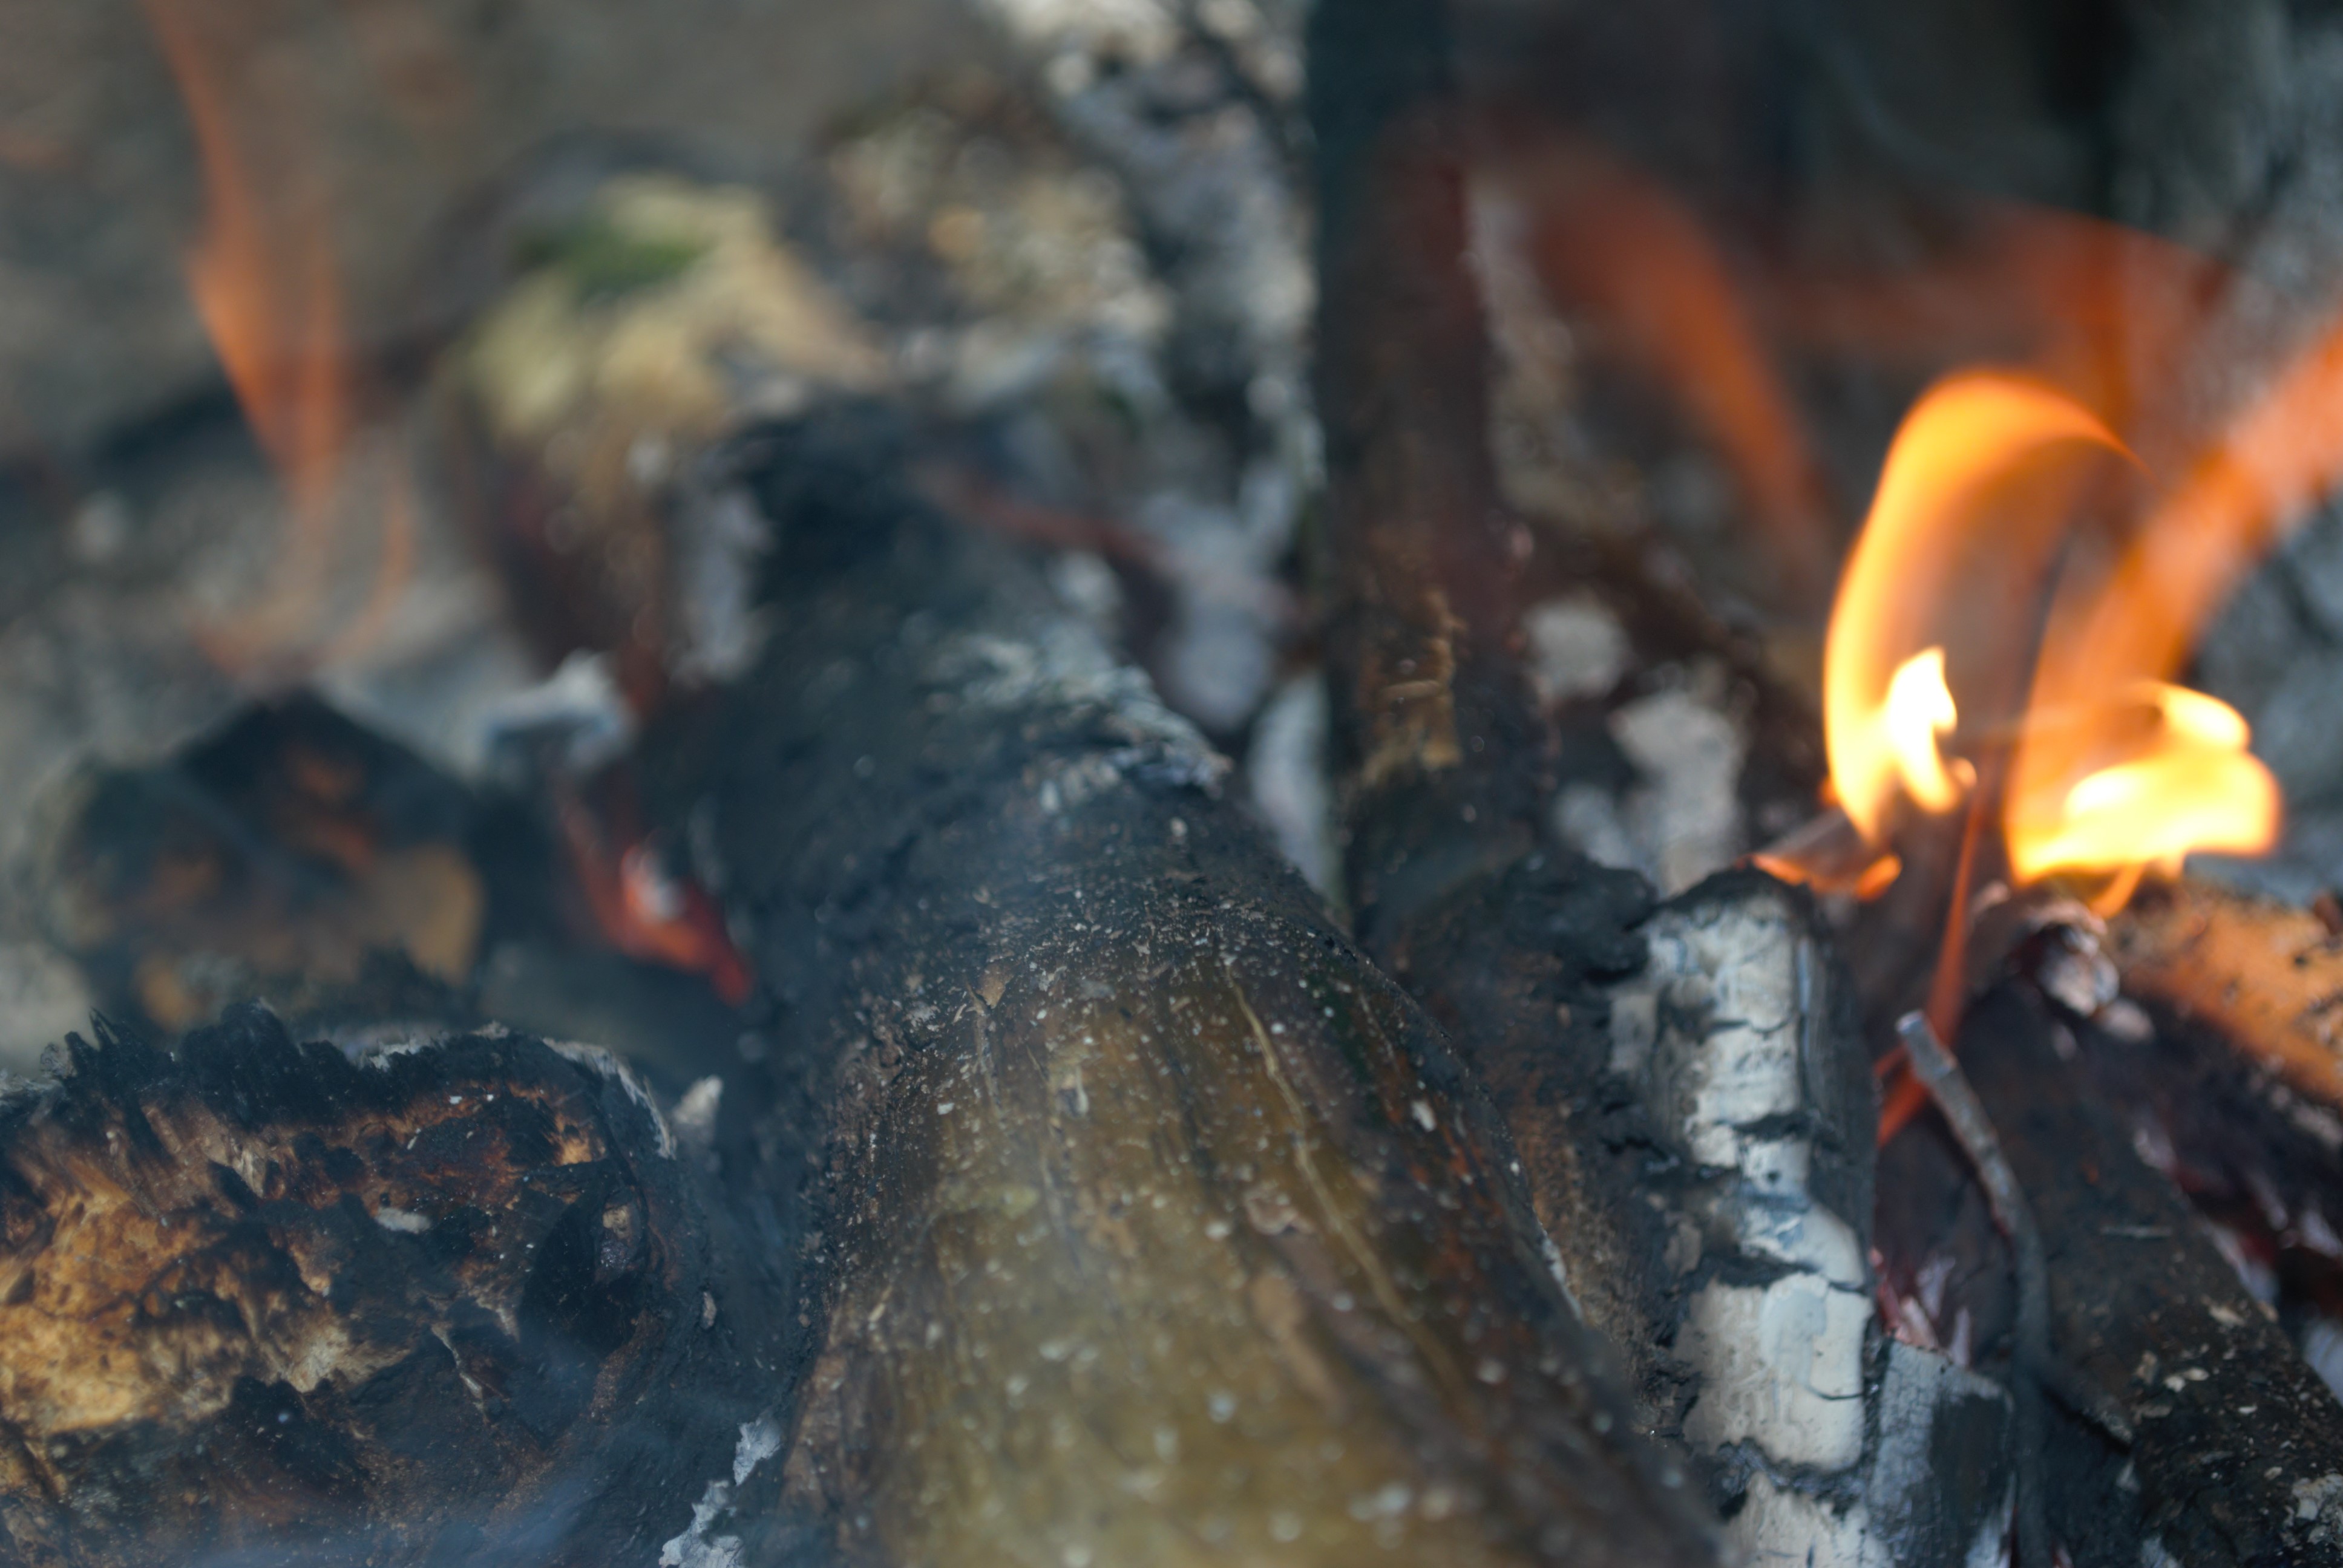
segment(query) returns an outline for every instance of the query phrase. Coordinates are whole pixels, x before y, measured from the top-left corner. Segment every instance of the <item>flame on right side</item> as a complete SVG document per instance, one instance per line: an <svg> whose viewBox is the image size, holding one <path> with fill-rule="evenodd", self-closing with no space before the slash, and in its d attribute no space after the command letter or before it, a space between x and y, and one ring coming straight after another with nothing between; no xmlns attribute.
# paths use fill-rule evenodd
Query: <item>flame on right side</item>
<svg viewBox="0 0 2343 1568"><path fill-rule="evenodd" d="M2120 907L2147 869L2174 873L2191 851L2262 852L2275 841L2282 812L2276 781L2248 750L2246 721L2218 699L2170 683L2199 623L2268 540L2282 498L2298 498L2311 481L2242 493L2227 442L2193 494L2186 486L2134 532L2112 571L2083 582L2059 578L2023 711L1967 737L1973 749L1997 742L2009 749L1999 819L2012 874L2021 884L2056 876L2075 881L2104 912ZM1890 450L1869 516L1843 576L1826 646L1823 701L1831 780L1842 809L1867 844L1883 854L1915 814L1942 816L1964 803L1978 776L1971 759L1948 751L1963 739L1962 713L1946 666L1990 668L2013 658L2011 648L1971 647L1980 633L2005 641L2025 623L1963 589L1964 563L1990 560L2002 598L2036 597L2066 534L2076 486L2037 482L2092 451L2130 456L2103 421L2062 391L2014 374L1969 370L1938 383L1911 409Z"/></svg>

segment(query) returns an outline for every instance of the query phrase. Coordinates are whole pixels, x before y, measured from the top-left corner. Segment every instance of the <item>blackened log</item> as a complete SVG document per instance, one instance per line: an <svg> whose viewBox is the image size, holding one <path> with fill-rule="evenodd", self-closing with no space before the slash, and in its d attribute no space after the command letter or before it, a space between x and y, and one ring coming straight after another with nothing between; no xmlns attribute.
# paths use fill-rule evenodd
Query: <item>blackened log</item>
<svg viewBox="0 0 2343 1568"><path fill-rule="evenodd" d="M0 1559L45 1568L179 1563L647 1563L689 1527L706 1480L779 1441L768 1414L785 1253L749 1236L632 1076L602 1053L497 1032L384 1049L356 1059L327 1044L295 1045L272 1013L245 1007L166 1054L101 1027L97 1045L71 1040L59 1082L13 1094L0 1116Z"/></svg>
<svg viewBox="0 0 2343 1568"><path fill-rule="evenodd" d="M1868 1261L1873 1096L1845 990L1805 897L1756 872L1714 879L1657 914L1641 879L1542 846L1544 809L1564 764L1524 676L1519 601L1531 537L1499 508L1490 458L1481 304L1465 260L1461 165L1439 0L1322 5L1310 34L1322 209L1319 394L1327 427L1329 529L1340 592L1332 647L1353 890L1363 943L1446 1026L1503 1107L1575 1305L1624 1356L1646 1427L1695 1453L1736 1546L1762 1559L1956 1563L1998 1535L2007 1503L1993 1452L2006 1413L2000 1393L1925 1353L1885 1348L1873 1329ZM1617 671L1569 681L1610 698ZM1592 608L1618 641L1624 615L1601 602ZM1738 759L1698 758L1693 768L1739 771ZM1738 778L1694 780L1734 794Z"/></svg>
<svg viewBox="0 0 2343 1568"><path fill-rule="evenodd" d="M1589 988L1641 968L1648 889L1568 857L1541 855L1539 814L1552 747L1513 650L1514 569L1486 442L1487 360L1478 291L1466 267L1463 164L1447 13L1438 0L1361 0L1318 7L1308 36L1320 204L1317 392L1328 453L1328 531L1335 568L1332 706L1353 907L1362 944L1431 1010L1488 1077L1527 1161L1539 1212L1589 1320L1625 1354L1632 1382L1650 1400L1654 1318L1637 1274L1653 1271L1665 1224L1617 1181L1580 1126L1590 1064L1606 1057L1605 1019ZM1654 1145L1640 1125L1614 1143Z"/></svg>
<svg viewBox="0 0 2343 1568"><path fill-rule="evenodd" d="M1382 1552L1448 1563L1696 1563L1711 1557L1680 1473L1646 1453L1544 1261L1483 1094L1413 1004L1369 965L1216 788L1222 764L1000 541L952 527L900 487L891 455L843 423L779 432L742 449L743 479L778 531L768 653L724 709L663 740L675 812L699 815L734 919L774 1004L775 1061L803 1076L799 1107L762 1124L760 1145L807 1179L796 1202L811 1235L786 1469L707 1523L758 1553L820 1548L856 1562L1184 1562L1222 1555L1330 1565Z"/></svg>
<svg viewBox="0 0 2343 1568"><path fill-rule="evenodd" d="M374 1033L421 1020L440 1027L476 1026L490 1019L518 1030L607 1045L674 1091L730 1064L742 1024L702 974L611 951L612 930L594 924L589 877L618 881L618 849L560 851L558 823L623 821L623 772L592 781L575 804L471 787L304 692L257 703L148 767L88 769L65 780L42 802L42 849L25 865L24 885L49 938L77 961L107 1016L150 1038L166 1039L216 1018L231 1000L261 1000L299 1031ZM689 930L692 893L667 931Z"/></svg>
<svg viewBox="0 0 2343 1568"><path fill-rule="evenodd" d="M2322 915L2192 878L2147 890L2103 929L2071 921L2044 931L2018 956L2021 968L2068 1019L2095 1089L2125 1118L2135 1141L2208 1221L2246 1282L2310 1355L2324 1323L2343 1313L2343 1250L2330 1217L2343 1191L2343 1057L2336 1052L2335 1006L2343 990L2343 950Z"/></svg>
<svg viewBox="0 0 2343 1568"><path fill-rule="evenodd" d="M1534 719L1514 652L1517 578L1529 535L1501 508L1487 445L1488 364L1478 291L1463 261L1467 234L1459 110L1449 77L1447 17L1439 0L1346 0L1314 10L1310 31L1310 109L1317 140L1320 289L1315 384L1325 443L1336 602L1330 639L1335 728L1349 800L1353 900L1366 931L1463 876L1501 867L1534 846L1550 742Z"/></svg>
<svg viewBox="0 0 2343 1568"><path fill-rule="evenodd" d="M2040 1223L2048 1256L2052 1351L2127 1412L2136 1436L2127 1456L2080 1423L2054 1442L2049 1498L2052 1528L2081 1566L2141 1558L2122 1542L2146 1535L2178 1562L2211 1565L2343 1563L2343 1410L2242 1284L2170 1181L2140 1159L2120 1121L2085 1089L2077 1068L2059 1059L2057 1021L2020 982L1999 986L1974 1006L1961 1032L1960 1060L1997 1130Z"/></svg>

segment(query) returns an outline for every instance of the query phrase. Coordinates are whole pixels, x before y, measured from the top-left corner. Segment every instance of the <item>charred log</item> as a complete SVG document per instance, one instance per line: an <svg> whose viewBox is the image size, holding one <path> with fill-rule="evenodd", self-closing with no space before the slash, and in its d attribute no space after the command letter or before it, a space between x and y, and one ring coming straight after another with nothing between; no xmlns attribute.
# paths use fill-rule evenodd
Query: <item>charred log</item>
<svg viewBox="0 0 2343 1568"><path fill-rule="evenodd" d="M1645 1453L1543 1259L1483 1093L1415 1008L1363 960L1217 790L1220 761L999 543L949 526L888 477L889 456L835 422L749 441L740 474L778 530L769 650L733 699L667 739L674 811L700 816L729 902L775 1006L776 1060L804 1075L799 1099L762 1124L761 1146L806 1180L795 1201L810 1235L788 1462L711 1523L759 1551L811 1539L852 1561L1183 1562L1232 1552L1328 1564L1384 1548L1442 1563L1699 1563L1709 1556L1677 1471Z"/></svg>
<svg viewBox="0 0 2343 1568"><path fill-rule="evenodd" d="M2095 1089L2125 1118L2137 1146L2186 1194L2258 1299L2273 1307L2314 1365L2343 1303L2343 1250L2328 1214L2343 1184L2343 1109L2330 1021L2343 967L2334 936L2321 917L2192 879L2147 892L2097 936L2070 924L2045 932L2025 967L2069 1020Z"/></svg>
<svg viewBox="0 0 2343 1568"><path fill-rule="evenodd" d="M606 1054L498 1032L385 1048L354 1058L330 1044L295 1045L269 1012L244 1008L166 1054L101 1027L97 1045L73 1040L56 1084L15 1093L0 1111L0 1522L7 1562L31 1564L605 1563L649 1559L687 1524L706 1477L772 1451L768 1342L787 1256L738 1221L637 1081Z"/></svg>
<svg viewBox="0 0 2343 1568"><path fill-rule="evenodd" d="M1655 914L1647 883L1544 844L1546 806L1570 769L1614 818L1637 770L1613 740L1602 709L1624 685L1626 626L1728 670L1730 641L1670 607L1618 552L1573 548L1576 596L1524 629L1520 612L1534 541L1500 508L1490 457L1480 299L1464 262L1462 167L1438 4L1321 6L1312 39L1322 194L1321 401L1328 426L1329 515L1342 586L1335 646L1353 886L1363 940L1452 1033L1503 1106L1574 1302L1623 1355L1647 1427L1694 1452L1737 1546L1763 1556L1831 1563L1960 1561L1999 1538L2007 1477L1996 1454L2008 1413L2000 1392L1922 1352L1882 1347L1872 1328L1868 1264L1872 1093L1847 993L1804 897L1755 872L1712 879ZM1730 837L1741 760L1700 747L1678 760L1696 790L1720 795ZM1680 888L1732 857L1737 845L1671 843L1651 869ZM1592 718L1559 745L1532 692ZM1648 714L1681 754L1688 697ZM1591 753L1617 760L1614 777L1584 777Z"/></svg>
<svg viewBox="0 0 2343 1568"><path fill-rule="evenodd" d="M2171 1182L2140 1159L2119 1120L2087 1091L2077 1066L2059 1059L2064 1029L2022 984L1995 989L1973 1008L1961 1034L1960 1060L2036 1213L2047 1254L2051 1351L2126 1412L2135 1436L2127 1454L2091 1424L2054 1412L2048 1495L2051 1529L2080 1564L2138 1561L2146 1540L2179 1561L2214 1564L2343 1561L2335 1500L2343 1469L2343 1411L2245 1289ZM1937 1157L1933 1135L1891 1145L1899 1187L1911 1195L1932 1190L1914 1166ZM2008 1311L2006 1300L1979 1333L1980 1350L2000 1354Z"/></svg>

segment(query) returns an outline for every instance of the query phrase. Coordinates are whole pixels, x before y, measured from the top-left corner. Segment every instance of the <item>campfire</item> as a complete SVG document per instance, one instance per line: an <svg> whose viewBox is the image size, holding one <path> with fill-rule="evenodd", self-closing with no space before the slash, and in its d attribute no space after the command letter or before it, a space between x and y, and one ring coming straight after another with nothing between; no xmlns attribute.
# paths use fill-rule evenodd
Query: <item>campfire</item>
<svg viewBox="0 0 2343 1568"><path fill-rule="evenodd" d="M2343 357L2323 78L2336 28L2301 7L2036 18L1684 5L1615 16L1484 0L890 0L865 8L584 5L566 14L150 0L86 31L10 21L35 70L137 113L0 95L0 269L54 273L59 309L0 316L0 1562L31 1564L1469 1564L2150 1565L2343 1563Z"/></svg>

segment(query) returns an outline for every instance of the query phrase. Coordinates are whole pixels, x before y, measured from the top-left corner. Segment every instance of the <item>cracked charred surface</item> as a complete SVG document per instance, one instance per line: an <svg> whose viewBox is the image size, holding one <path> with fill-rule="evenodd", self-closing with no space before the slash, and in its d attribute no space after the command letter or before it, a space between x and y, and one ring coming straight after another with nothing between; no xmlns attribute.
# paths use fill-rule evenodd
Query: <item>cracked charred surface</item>
<svg viewBox="0 0 2343 1568"><path fill-rule="evenodd" d="M16 1094L0 1113L0 1554L24 1564L464 1563L518 1553L528 1563L595 1564L651 1552L757 1409L755 1323L772 1316L776 1278L701 1201L696 1177L639 1085L602 1053L508 1035L478 1035L349 1057L328 1044L295 1045L271 1013L246 1007L166 1054L101 1028L99 1045L72 1040L61 1082Z"/></svg>
<svg viewBox="0 0 2343 1568"><path fill-rule="evenodd" d="M779 537L768 657L706 732L712 757L676 743L677 811L699 814L755 962L778 1003L776 1058L807 1075L802 1104L833 1109L762 1129L776 1158L809 1161L802 1210L813 1234L800 1392L783 1477L746 1488L719 1522L750 1554L809 1542L856 1563L1347 1563L1364 1552L1453 1563L1676 1563L1707 1560L1678 1474L1646 1458L1535 1248L1534 1225L1507 1173L1503 1131L1423 1016L1335 930L1302 885L1217 792L1219 760L1012 556L910 502L835 425L750 443L744 467Z"/></svg>

